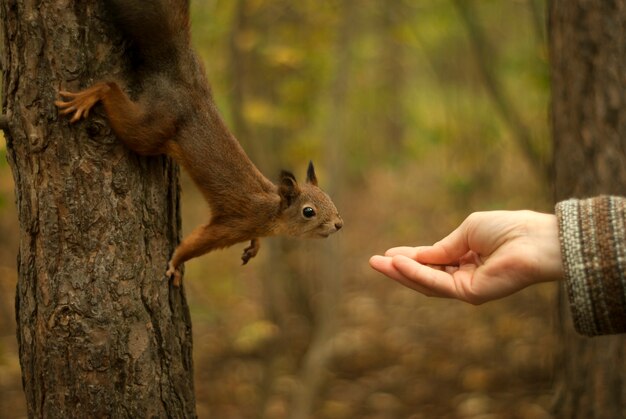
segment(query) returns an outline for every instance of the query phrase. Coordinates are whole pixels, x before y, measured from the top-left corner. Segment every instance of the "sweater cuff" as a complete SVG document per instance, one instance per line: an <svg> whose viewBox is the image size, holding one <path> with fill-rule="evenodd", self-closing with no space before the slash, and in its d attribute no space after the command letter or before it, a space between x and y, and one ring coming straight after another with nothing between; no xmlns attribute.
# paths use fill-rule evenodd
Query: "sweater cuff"
<svg viewBox="0 0 626 419"><path fill-rule="evenodd" d="M575 328L579 333L591 336L626 332L626 199L617 197L602 196L594 198L579 200L573 199L561 202L556 205L556 213L559 225L559 236L563 261L566 287Z"/></svg>

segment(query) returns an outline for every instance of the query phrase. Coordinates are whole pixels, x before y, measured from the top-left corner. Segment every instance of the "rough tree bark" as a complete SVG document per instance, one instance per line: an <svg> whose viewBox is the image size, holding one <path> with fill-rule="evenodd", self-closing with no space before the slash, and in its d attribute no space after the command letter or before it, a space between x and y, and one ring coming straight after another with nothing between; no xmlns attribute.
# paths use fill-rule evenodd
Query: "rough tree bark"
<svg viewBox="0 0 626 419"><path fill-rule="evenodd" d="M100 0L3 0L0 5L3 81L2 113L7 116L7 155L14 175L20 230L16 308L21 366L29 416L53 418L196 417L193 392L190 318L183 290L170 287L164 276L167 260L180 236L178 169L168 158L142 158L125 149L112 134L101 112L71 127L66 118L59 117L54 104L59 87L74 91L100 79L124 73L124 44L108 21Z"/></svg>
<svg viewBox="0 0 626 419"><path fill-rule="evenodd" d="M626 195L626 3L622 0L589 1L585 0L553 0L550 7L550 41L553 95L552 115L555 152L554 174L555 198L559 200L571 197L582 197L603 194ZM555 411L558 418L611 418L626 417L626 341L624 336L585 338L576 335L572 326L565 294L561 293L561 328L563 349L558 366L558 387Z"/></svg>

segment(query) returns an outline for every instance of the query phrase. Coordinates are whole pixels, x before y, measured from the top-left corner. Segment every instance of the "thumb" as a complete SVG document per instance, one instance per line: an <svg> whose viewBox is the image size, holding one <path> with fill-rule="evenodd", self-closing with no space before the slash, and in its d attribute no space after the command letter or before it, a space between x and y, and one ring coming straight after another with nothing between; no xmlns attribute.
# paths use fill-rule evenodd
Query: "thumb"
<svg viewBox="0 0 626 419"><path fill-rule="evenodd" d="M431 246L428 246L415 248L414 260L424 264L441 264L448 265L459 264L459 260L471 250L467 239L466 224L464 223L447 236L442 239Z"/></svg>

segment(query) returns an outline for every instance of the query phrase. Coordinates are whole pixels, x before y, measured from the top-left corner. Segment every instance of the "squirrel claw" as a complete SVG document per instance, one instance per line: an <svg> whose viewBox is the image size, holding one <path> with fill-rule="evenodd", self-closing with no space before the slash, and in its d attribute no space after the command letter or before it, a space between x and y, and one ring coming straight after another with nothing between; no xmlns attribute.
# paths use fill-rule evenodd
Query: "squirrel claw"
<svg viewBox="0 0 626 419"><path fill-rule="evenodd" d="M97 85L95 87L82 91L74 93L66 91L59 91L59 96L64 99L69 99L68 101L60 100L53 102L59 109L60 114L65 115L74 113L69 123L73 123L83 118L87 118L90 110L101 98L100 94L101 94L102 87Z"/></svg>
<svg viewBox="0 0 626 419"><path fill-rule="evenodd" d="M253 248L252 250L249 246L248 248L244 249L244 251L241 257L243 263L242 264L242 265L246 265L250 259L256 255L256 253Z"/></svg>
<svg viewBox="0 0 626 419"><path fill-rule="evenodd" d="M166 276L170 279L172 280L172 284L176 287L180 287L182 279L182 278L181 274L179 270L173 266L172 262L170 261L168 265L168 269L166 272Z"/></svg>
<svg viewBox="0 0 626 419"><path fill-rule="evenodd" d="M258 252L259 248L259 243L258 239L253 239L248 247L245 248L241 258L243 262L242 265L246 265L249 260L254 257L255 257Z"/></svg>

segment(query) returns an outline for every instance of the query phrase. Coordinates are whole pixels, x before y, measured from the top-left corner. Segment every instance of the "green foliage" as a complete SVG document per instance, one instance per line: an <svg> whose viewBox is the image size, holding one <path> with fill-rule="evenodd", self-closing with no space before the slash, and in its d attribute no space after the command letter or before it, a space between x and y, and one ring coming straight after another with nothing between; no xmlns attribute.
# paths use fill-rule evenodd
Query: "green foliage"
<svg viewBox="0 0 626 419"><path fill-rule="evenodd" d="M324 154L326 133L331 116L327 111L335 99L332 85L341 66L348 66L346 109L341 111L342 133L341 142L350 172L360 173L372 165L409 163L416 157L428 158L428 153L443 153L446 147L467 147L468 131L474 136L472 150L464 155L465 163L479 160L481 150L513 139L506 123L500 119L497 108L486 92L463 23L451 2L362 2L350 10L348 30L350 40L345 50L337 50L346 2L302 2L249 0L238 2L194 2L194 39L207 63L218 103L228 119L232 119L232 92L237 83L243 91L243 103L239 110L254 139L240 138L244 146L250 141L268 141L280 162L301 159L299 150L306 149L314 159ZM487 33L491 58L489 63L503 86L509 101L530 128L541 155L548 157L546 113L548 83L545 48L542 34L533 33L531 7L524 2L474 2L470 3L478 20L477 24ZM237 51L237 62L233 61L233 44ZM232 66L241 68L237 74Z"/></svg>

